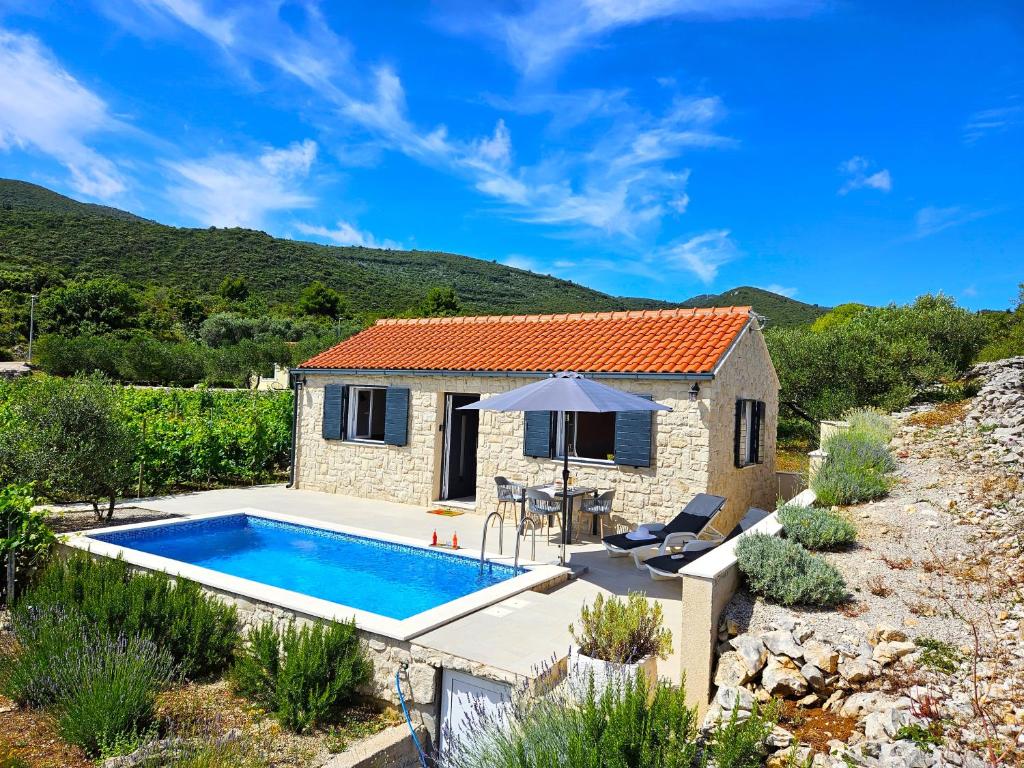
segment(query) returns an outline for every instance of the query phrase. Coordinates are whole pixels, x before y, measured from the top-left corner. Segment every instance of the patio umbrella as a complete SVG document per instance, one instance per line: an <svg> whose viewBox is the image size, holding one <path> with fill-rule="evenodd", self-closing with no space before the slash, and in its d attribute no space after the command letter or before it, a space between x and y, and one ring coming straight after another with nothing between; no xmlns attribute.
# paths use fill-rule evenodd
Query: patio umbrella
<svg viewBox="0 0 1024 768"><path fill-rule="evenodd" d="M485 410L503 412L551 411L562 412L593 412L600 413L634 411L671 411L671 408L640 396L622 391L572 372L556 373L546 379L461 407L460 410ZM568 429L563 429L563 469L561 565L565 565L565 551L568 533Z"/></svg>

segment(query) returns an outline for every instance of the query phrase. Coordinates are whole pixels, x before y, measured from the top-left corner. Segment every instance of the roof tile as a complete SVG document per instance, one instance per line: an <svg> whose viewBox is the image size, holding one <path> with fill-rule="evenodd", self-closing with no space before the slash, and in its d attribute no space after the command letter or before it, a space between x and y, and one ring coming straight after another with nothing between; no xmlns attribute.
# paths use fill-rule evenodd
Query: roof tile
<svg viewBox="0 0 1024 768"><path fill-rule="evenodd" d="M750 319L750 307L720 308L675 309L562 315L532 315L378 320L376 324L305 362L303 368L362 370L430 370L548 372L571 370L580 372L709 373Z"/></svg>

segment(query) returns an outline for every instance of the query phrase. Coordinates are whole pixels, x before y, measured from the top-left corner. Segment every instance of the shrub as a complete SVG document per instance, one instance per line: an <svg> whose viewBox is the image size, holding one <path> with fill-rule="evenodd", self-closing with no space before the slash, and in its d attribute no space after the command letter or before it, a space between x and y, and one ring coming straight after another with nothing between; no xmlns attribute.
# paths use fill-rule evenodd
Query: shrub
<svg viewBox="0 0 1024 768"><path fill-rule="evenodd" d="M840 573L821 557L810 553L798 543L763 534L751 534L740 539L736 548L739 568L746 578L751 591L771 601L786 605L834 606L846 598L846 585Z"/></svg>
<svg viewBox="0 0 1024 768"><path fill-rule="evenodd" d="M85 555L54 562L41 572L37 584L25 596L15 615L25 611L59 607L81 615L86 624L109 636L137 636L150 640L171 655L185 677L203 677L220 672L229 664L237 638L237 614L235 609L204 593L198 584L182 579L175 581L163 574L132 574L123 560L93 559Z"/></svg>
<svg viewBox="0 0 1024 768"><path fill-rule="evenodd" d="M356 633L354 622L344 623L317 623L298 628L292 623L280 634L268 623L254 630L249 643L240 652L231 672L237 691L272 710L284 727L300 733L326 721L332 711L351 702L355 697L358 687L369 681L372 673L372 666Z"/></svg>
<svg viewBox="0 0 1024 768"><path fill-rule="evenodd" d="M881 498L888 493L893 483L892 474L896 468L895 459L886 444L879 441L875 434L851 430L833 435L823 446L829 455L812 480L811 485L821 503L825 505L847 505Z"/></svg>
<svg viewBox="0 0 1024 768"><path fill-rule="evenodd" d="M55 498L91 501L98 520L101 516L99 501L105 499L109 501L106 518L112 517L116 497L128 486L133 476L134 455L133 434L119 417L116 391L101 376L68 379L32 378L19 384L10 405L10 422L2 427L1 441L7 441L17 448L6 456L16 477L37 483L37 488Z"/></svg>
<svg viewBox="0 0 1024 768"><path fill-rule="evenodd" d="M861 408L851 409L844 414L843 419L849 423L851 431L862 433L883 444L889 444L894 434L893 424L889 416L881 410L876 408L865 407Z"/></svg>
<svg viewBox="0 0 1024 768"><path fill-rule="evenodd" d="M32 512L33 498L28 485L12 485L0 489L0 563L6 564L7 558L13 554L15 558L15 585L23 583L42 565L49 553L55 540L52 530L46 525L44 512ZM7 581L5 573L0 579L0 596L6 596Z"/></svg>
<svg viewBox="0 0 1024 768"><path fill-rule="evenodd" d="M89 755L98 756L103 745L125 739L146 731L155 720L155 694L170 681L173 667L169 654L160 650L149 640L136 636L112 638L103 634L87 633L83 642L66 648L53 662L56 696L51 709L62 737L79 746Z"/></svg>
<svg viewBox="0 0 1024 768"><path fill-rule="evenodd" d="M544 697L531 697L524 691L517 691L509 705L493 714L478 708L470 712L463 733L457 736L446 733L443 738L444 750L435 758L438 768L554 768L559 765L580 768L690 768L698 753L696 712L686 706L684 690L661 681L652 690L641 672L634 677L627 676L600 690L591 684L567 683Z"/></svg>
<svg viewBox="0 0 1024 768"><path fill-rule="evenodd" d="M792 504L784 504L776 510L787 537L798 542L810 550L830 550L849 545L856 540L857 532L855 526L842 516L829 510Z"/></svg>
<svg viewBox="0 0 1024 768"><path fill-rule="evenodd" d="M109 745L133 740L154 722L155 694L170 681L174 672L172 657L148 639L135 635L111 635L88 625L81 615L56 607L27 609L16 612L14 619L15 644L0 654L0 688L18 703L48 708L53 715L61 735L93 756Z"/></svg>
<svg viewBox="0 0 1024 768"><path fill-rule="evenodd" d="M951 674L955 672L963 657L956 647L944 641L929 637L919 637L914 640L915 645L921 649L920 658L921 664L937 671Z"/></svg>
<svg viewBox="0 0 1024 768"><path fill-rule="evenodd" d="M581 609L578 632L575 625L570 625L570 633L584 655L607 662L630 664L652 655L665 659L671 651L671 632L662 626L663 620L662 609L659 603L648 601L643 593L631 592L625 602L615 596L606 599L603 594L597 594L592 607L585 605Z"/></svg>
<svg viewBox="0 0 1024 768"><path fill-rule="evenodd" d="M773 701L763 708L756 701L748 718L740 719L738 705L733 709L728 720L720 721L709 735L706 755L710 757L715 768L760 768L766 753L766 741L778 720L779 708L777 701Z"/></svg>

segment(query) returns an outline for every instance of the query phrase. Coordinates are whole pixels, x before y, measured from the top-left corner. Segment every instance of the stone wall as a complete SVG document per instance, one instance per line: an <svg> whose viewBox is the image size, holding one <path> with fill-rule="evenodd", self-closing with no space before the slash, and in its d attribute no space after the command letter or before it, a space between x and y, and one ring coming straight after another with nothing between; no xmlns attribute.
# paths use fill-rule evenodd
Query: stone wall
<svg viewBox="0 0 1024 768"><path fill-rule="evenodd" d="M760 331L752 330L741 336L717 379L700 383L699 399L689 401L690 381L675 379L604 379L608 383L627 391L650 395L675 410L655 414L653 462L650 468L631 468L612 464L572 462L570 468L578 483L617 491L613 511L614 523L621 526L666 519L675 514L695 493L705 491L727 495L729 515L738 521L749 505L769 505L775 498L774 456L778 401L778 382ZM296 455L297 487L426 506L439 497L441 485L442 426L445 393L498 394L534 381L530 377L508 376L307 374L308 383L300 399L300 430ZM409 387L411 392L409 444L401 447L321 439L323 386L330 383ZM493 511L497 501L493 477L500 474L520 483L537 484L560 478L561 461L523 456L524 415L518 413L479 413L477 512ZM766 401L766 460L763 464L741 469L733 468L734 401L740 396Z"/></svg>

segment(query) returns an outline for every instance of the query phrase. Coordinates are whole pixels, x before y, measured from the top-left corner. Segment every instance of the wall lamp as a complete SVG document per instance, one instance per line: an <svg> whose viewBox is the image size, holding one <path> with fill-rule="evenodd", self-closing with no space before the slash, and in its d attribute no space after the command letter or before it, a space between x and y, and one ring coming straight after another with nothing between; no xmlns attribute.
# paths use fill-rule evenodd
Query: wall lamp
<svg viewBox="0 0 1024 768"><path fill-rule="evenodd" d="M690 402L691 401L695 401L699 398L700 388L698 382L694 382L690 388L688 392Z"/></svg>

